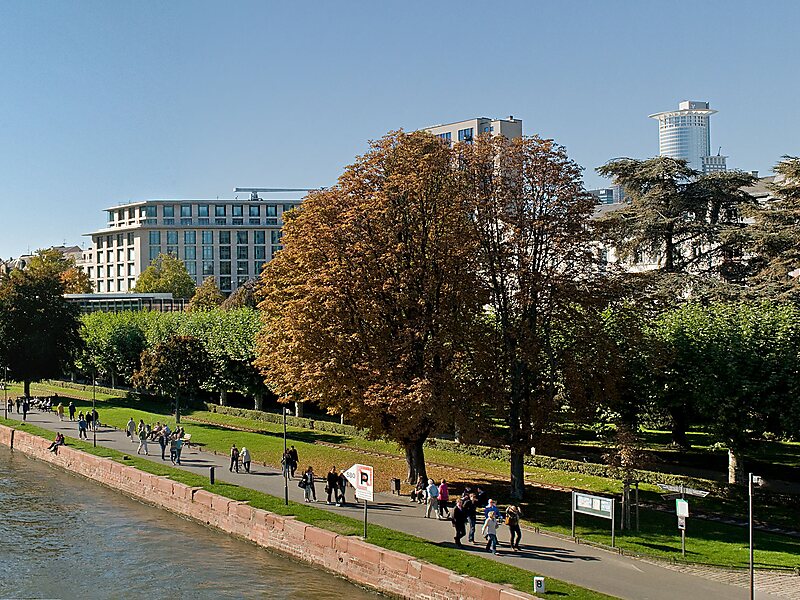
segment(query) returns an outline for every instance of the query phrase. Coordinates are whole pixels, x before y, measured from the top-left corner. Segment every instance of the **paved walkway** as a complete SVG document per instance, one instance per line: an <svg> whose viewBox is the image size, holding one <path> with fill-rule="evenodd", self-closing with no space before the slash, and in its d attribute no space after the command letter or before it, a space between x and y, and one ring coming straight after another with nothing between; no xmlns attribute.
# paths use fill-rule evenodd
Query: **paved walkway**
<svg viewBox="0 0 800 600"><path fill-rule="evenodd" d="M672 600L679 599L728 600L747 597L748 593L739 580L721 571L712 570L718 575L709 578L708 569L672 568L650 561L639 560L526 530L523 535L522 551L518 553L504 553L494 559L546 576L559 579L629 600ZM424 507L411 503L405 498L377 493L375 503L369 506L369 522L424 538L444 546L453 546L453 530L449 522L424 519ZM283 497L284 482L279 470L255 464L251 474L228 472L229 458L191 448L182 452L182 469L207 476L210 466L216 466L217 479ZM800 578L787 576L777 578L758 574L756 598L765 600L783 598L800 600ZM77 423L67 421L59 422L55 413L28 413L29 423L77 438ZM134 454L138 445L130 441L123 431L100 427L97 433L97 444ZM360 519L364 509L355 505L340 507L325 505L323 495L324 482L317 485L318 498L323 501L317 507ZM302 491L295 480L289 483L290 500L302 502ZM161 462L159 445L150 443L150 460ZM469 545L464 551L491 557L480 545ZM507 548L507 532L501 527L501 551ZM320 475L327 471L327 465L319 465ZM20 419L15 412L8 417ZM348 489L348 496L352 501L352 490Z"/></svg>

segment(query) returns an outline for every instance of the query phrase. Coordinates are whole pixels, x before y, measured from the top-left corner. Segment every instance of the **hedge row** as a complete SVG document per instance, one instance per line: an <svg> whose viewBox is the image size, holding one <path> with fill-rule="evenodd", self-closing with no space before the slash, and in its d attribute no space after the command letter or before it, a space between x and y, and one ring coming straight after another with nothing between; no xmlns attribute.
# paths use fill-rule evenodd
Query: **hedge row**
<svg viewBox="0 0 800 600"><path fill-rule="evenodd" d="M329 421L312 419L303 417L287 416L287 425L294 427L309 429L344 435L366 437L366 431L351 425L346 425ZM245 418L257 421L279 424L283 424L283 418L281 414L227 406L206 402L205 407L210 412Z"/></svg>

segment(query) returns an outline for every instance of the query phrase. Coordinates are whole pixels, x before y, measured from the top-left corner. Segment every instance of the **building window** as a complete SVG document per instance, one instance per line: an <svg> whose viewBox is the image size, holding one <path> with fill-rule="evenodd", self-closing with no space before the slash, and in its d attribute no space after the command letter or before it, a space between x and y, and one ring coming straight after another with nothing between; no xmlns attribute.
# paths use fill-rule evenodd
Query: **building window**
<svg viewBox="0 0 800 600"><path fill-rule="evenodd" d="M102 237L98 237L95 241L96 249L98 249L98 250L103 248L103 241Z"/></svg>
<svg viewBox="0 0 800 600"><path fill-rule="evenodd" d="M219 244L223 245L227 245L231 243L231 232L229 231L220 231L219 234L218 238L219 240Z"/></svg>
<svg viewBox="0 0 800 600"><path fill-rule="evenodd" d="M109 263L113 262L113 251L111 250L107 250L106 255L106 262Z"/></svg>
<svg viewBox="0 0 800 600"><path fill-rule="evenodd" d="M279 245L277 246L271 246L271 254L273 258L277 255L277 254L282 248L283 247Z"/></svg>
<svg viewBox="0 0 800 600"><path fill-rule="evenodd" d="M124 238L123 234L117 234L116 238L116 242L117 246L122 246L124 243Z"/></svg>
<svg viewBox="0 0 800 600"><path fill-rule="evenodd" d="M203 260L213 260L214 256L214 250L213 246L203 246L202 249L202 256Z"/></svg>
<svg viewBox="0 0 800 600"><path fill-rule="evenodd" d="M260 215L260 206L258 205L249 205L248 213L249 217L259 217Z"/></svg>
<svg viewBox="0 0 800 600"><path fill-rule="evenodd" d="M134 274L134 265L132 264L128 264L127 267L127 275L129 276L133 276Z"/></svg>
<svg viewBox="0 0 800 600"><path fill-rule="evenodd" d="M184 259L187 260L195 260L196 258L196 247L194 246L185 246L184 249Z"/></svg>
<svg viewBox="0 0 800 600"><path fill-rule="evenodd" d="M265 260L266 258L266 250L265 246L254 246L254 259L261 260Z"/></svg>
<svg viewBox="0 0 800 600"><path fill-rule="evenodd" d="M196 276L197 272L196 266L196 262L192 261L186 261L185 264L188 274L194 277Z"/></svg>
<svg viewBox="0 0 800 600"><path fill-rule="evenodd" d="M284 204L283 207L283 213L286 213L294 209L296 206L292 204Z"/></svg>
<svg viewBox="0 0 800 600"><path fill-rule="evenodd" d="M236 232L237 244L240 245L247 245L248 243L248 232L246 231L238 231Z"/></svg>
<svg viewBox="0 0 800 600"><path fill-rule="evenodd" d="M130 231L127 235L127 244L131 246L134 245L134 234L131 232Z"/></svg>
<svg viewBox="0 0 800 600"><path fill-rule="evenodd" d="M192 215L192 208L190 204L184 204L180 206L180 216L183 217L191 217Z"/></svg>
<svg viewBox="0 0 800 600"><path fill-rule="evenodd" d="M231 277L220 277L220 290L223 291L230 291L231 289Z"/></svg>
<svg viewBox="0 0 800 600"><path fill-rule="evenodd" d="M246 275L248 274L249 264L247 261L237 261L237 275Z"/></svg>
<svg viewBox="0 0 800 600"><path fill-rule="evenodd" d="M215 218L214 223L216 225L225 225L228 223L227 222L226 218Z"/></svg>
<svg viewBox="0 0 800 600"><path fill-rule="evenodd" d="M177 258L178 256L178 247L176 246L167 246L166 249L166 254Z"/></svg>
<svg viewBox="0 0 800 600"><path fill-rule="evenodd" d="M204 276L214 275L214 265L213 261L203 261L202 265L203 275Z"/></svg>
<svg viewBox="0 0 800 600"><path fill-rule="evenodd" d="M230 275L231 273L231 263L229 262L220 262L220 274L225 275Z"/></svg>
<svg viewBox="0 0 800 600"><path fill-rule="evenodd" d="M444 133L438 134L437 137L448 144L450 144L452 140L451 132L446 132Z"/></svg>
<svg viewBox="0 0 800 600"><path fill-rule="evenodd" d="M161 241L161 232L159 231L150 231L149 234L149 242L151 246L156 245L160 245Z"/></svg>
<svg viewBox="0 0 800 600"><path fill-rule="evenodd" d="M253 234L253 243L256 244L261 244L261 245L265 244L265 233L262 229L262 231L254 231Z"/></svg>
<svg viewBox="0 0 800 600"><path fill-rule="evenodd" d="M241 260L243 259L247 259L248 257L248 247L246 246L237 246L237 259Z"/></svg>
<svg viewBox="0 0 800 600"><path fill-rule="evenodd" d="M172 205L165 205L162 207L162 211L163 217L168 218L173 218L175 215L174 206Z"/></svg>
<svg viewBox="0 0 800 600"><path fill-rule="evenodd" d="M220 246L219 249L219 258L225 260L230 260L231 258L231 250L230 246Z"/></svg>
<svg viewBox="0 0 800 600"><path fill-rule="evenodd" d="M266 213L265 213L267 217L277 217L277 205L268 205L264 208L266 209Z"/></svg>
<svg viewBox="0 0 800 600"><path fill-rule="evenodd" d="M473 139L473 128L466 128L464 129L458 130L458 142L471 142Z"/></svg>
<svg viewBox="0 0 800 600"><path fill-rule="evenodd" d="M242 217L243 215L243 205L233 205L232 208L232 216L235 217Z"/></svg>
<svg viewBox="0 0 800 600"><path fill-rule="evenodd" d="M184 234L184 244L187 245L192 245L196 244L196 232L194 231L185 231Z"/></svg>
<svg viewBox="0 0 800 600"><path fill-rule="evenodd" d="M116 257L117 262L122 262L124 259L124 250L122 249L118 249L117 252L117 259Z"/></svg>
<svg viewBox="0 0 800 600"><path fill-rule="evenodd" d="M226 206L224 205L215 205L215 209L214 211L215 217L222 217L226 216Z"/></svg>
<svg viewBox="0 0 800 600"><path fill-rule="evenodd" d="M127 255L127 259L130 261L134 260L135 256L135 252L134 248L128 248Z"/></svg>
<svg viewBox="0 0 800 600"><path fill-rule="evenodd" d="M97 291L100 292L104 292L104 282L100 280L98 280L96 284L97 286Z"/></svg>
<svg viewBox="0 0 800 600"><path fill-rule="evenodd" d="M167 233L166 237L167 241L166 243L169 245L177 245L178 243L178 232L175 230L169 230L171 231L167 231Z"/></svg>
<svg viewBox="0 0 800 600"><path fill-rule="evenodd" d="M213 244L213 231L203 231L202 234L202 243L205 244Z"/></svg>
<svg viewBox="0 0 800 600"><path fill-rule="evenodd" d="M269 233L271 233L271 244L275 245L280 244L281 236L281 231L277 230L273 230Z"/></svg>
<svg viewBox="0 0 800 600"><path fill-rule="evenodd" d="M124 271L125 265L123 264L118 264L117 267L117 275L118 277L122 277L125 273Z"/></svg>
<svg viewBox="0 0 800 600"><path fill-rule="evenodd" d="M161 250L160 246L152 246L151 244L149 251L149 257L150 261L154 260L160 255L161 251Z"/></svg>
<svg viewBox="0 0 800 600"><path fill-rule="evenodd" d="M106 268L106 277L110 278L113 277L113 266L111 265L107 265Z"/></svg>
<svg viewBox="0 0 800 600"><path fill-rule="evenodd" d="M198 217L209 217L209 206L205 204L201 205L198 205Z"/></svg>

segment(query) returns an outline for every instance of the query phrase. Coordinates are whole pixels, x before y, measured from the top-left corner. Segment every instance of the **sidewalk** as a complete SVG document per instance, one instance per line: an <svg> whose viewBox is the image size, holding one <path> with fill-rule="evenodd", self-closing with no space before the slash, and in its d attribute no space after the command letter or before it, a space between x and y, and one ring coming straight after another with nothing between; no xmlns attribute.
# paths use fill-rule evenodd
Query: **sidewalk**
<svg viewBox="0 0 800 600"><path fill-rule="evenodd" d="M632 600L672 600L679 599L728 600L747 597L747 575L716 570L679 567L671 568L655 563L631 558L527 530L523 532L522 553L507 553L508 532L501 526L499 534L503 555L494 559L549 577L555 578L621 598ZM453 546L453 528L449 522L424 518L424 507L389 494L376 494L375 503L369 505L369 522L420 537L441 545ZM254 463L250 474L228 472L229 458L192 448L183 450L181 468L207 477L210 466L216 466L216 479L257 490L282 498L284 494L284 480L279 470ZM800 600L800 578L757 573L756 580L757 590L756 597L765 600L782 598ZM97 444L134 455L138 444L127 438L124 431L101 427L97 432ZM72 437L77 437L77 422L59 422L57 415L34 412L28 414L27 422ZM342 507L324 504L324 484L321 480L317 485L318 508L362 519L363 508L354 504ZM303 496L296 479L289 483L290 501L303 502ZM159 445L151 442L149 460L161 462ZM473 546L467 543L464 552L475 552L492 559L480 544ZM315 465L322 476L330 465ZM348 501L353 502L352 489L348 489ZM19 420L21 415L14 413L8 417ZM351 465L336 465L345 469Z"/></svg>

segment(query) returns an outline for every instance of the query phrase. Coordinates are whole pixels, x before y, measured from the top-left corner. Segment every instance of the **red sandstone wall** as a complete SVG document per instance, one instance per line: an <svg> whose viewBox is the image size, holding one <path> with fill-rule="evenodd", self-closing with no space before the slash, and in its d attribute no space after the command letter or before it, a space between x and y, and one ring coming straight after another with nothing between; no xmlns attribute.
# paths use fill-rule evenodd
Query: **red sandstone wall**
<svg viewBox="0 0 800 600"><path fill-rule="evenodd" d="M533 596L473 578L461 576L449 570L368 543L358 538L340 535L299 522L292 517L280 516L212 493L140 471L135 468L66 447L60 447L57 456L46 449L51 441L17 430L14 434L14 449L97 481L134 497L212 526L328 570L358 583L401 598L428 600L532 600ZM10 445L11 429L0 425L0 444Z"/></svg>

